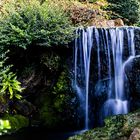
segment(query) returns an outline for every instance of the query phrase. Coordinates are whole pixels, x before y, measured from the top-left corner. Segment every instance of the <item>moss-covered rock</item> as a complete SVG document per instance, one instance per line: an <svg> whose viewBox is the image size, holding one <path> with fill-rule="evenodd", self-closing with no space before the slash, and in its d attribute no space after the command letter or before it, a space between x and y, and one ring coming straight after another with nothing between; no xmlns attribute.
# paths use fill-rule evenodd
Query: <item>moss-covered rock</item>
<svg viewBox="0 0 140 140"><path fill-rule="evenodd" d="M57 113L55 113L54 108L52 105L53 103L51 99L52 98L48 96L50 95L46 96L45 95L44 100L40 108L39 112L40 116L40 120L43 124L45 126L49 128L53 128L57 126L60 120L60 119Z"/></svg>
<svg viewBox="0 0 140 140"><path fill-rule="evenodd" d="M76 103L72 101L76 99L75 94L73 94L73 90L71 88L71 83L69 75L69 72L65 66L63 70L60 74L56 80L56 82L49 93L43 95L41 101L42 101L39 112L40 114L40 119L43 124L44 125L48 127L53 129L55 128L57 129L59 125L59 128L62 128L69 125L72 125L74 118L75 109L75 105Z"/></svg>
<svg viewBox="0 0 140 140"><path fill-rule="evenodd" d="M128 115L120 115L109 117L105 119L105 126L102 128L96 128L92 130L90 130L82 134L74 136L68 139L71 140L132 140L132 138L136 138L134 139L139 140L140 134L139 132L140 128L140 110L137 111L133 113L129 113ZM137 138L139 139L136 139Z"/></svg>
<svg viewBox="0 0 140 140"><path fill-rule="evenodd" d="M6 114L4 117L0 118L0 135L9 134L13 133L24 127L28 127L29 123L29 121L26 117L19 115L15 115L13 116Z"/></svg>

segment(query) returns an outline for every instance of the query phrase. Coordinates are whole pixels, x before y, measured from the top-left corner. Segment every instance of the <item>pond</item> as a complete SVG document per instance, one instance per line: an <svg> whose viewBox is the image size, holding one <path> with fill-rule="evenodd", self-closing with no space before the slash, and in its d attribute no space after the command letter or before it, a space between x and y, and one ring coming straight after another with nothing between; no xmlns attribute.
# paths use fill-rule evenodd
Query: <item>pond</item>
<svg viewBox="0 0 140 140"><path fill-rule="evenodd" d="M68 137L72 136L81 132L82 131L72 132L60 132L56 131L58 132L52 131L54 132L50 131L49 131L43 128L27 128L29 129L20 130L18 133L10 135L2 136L0 136L0 140L67 140L68 138Z"/></svg>

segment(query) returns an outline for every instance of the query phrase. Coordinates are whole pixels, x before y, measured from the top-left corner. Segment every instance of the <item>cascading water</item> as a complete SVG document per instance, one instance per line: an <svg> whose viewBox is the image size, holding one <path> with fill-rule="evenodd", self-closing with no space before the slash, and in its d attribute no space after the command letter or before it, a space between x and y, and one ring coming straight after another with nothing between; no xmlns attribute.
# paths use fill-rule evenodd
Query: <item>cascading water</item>
<svg viewBox="0 0 140 140"><path fill-rule="evenodd" d="M126 96L124 87L125 75L125 68L126 64L127 64L135 57L135 53L134 36L134 29L132 28L127 28L125 29L127 34L127 47L128 53L129 53L127 58L125 59L127 60L123 60L124 40L124 30L119 28L115 28L117 29L110 29L109 31L111 38L111 44L113 56L114 72L115 94L114 98L111 98L110 95L108 99L104 104L104 117L108 116L109 115L124 114L128 113L128 102Z"/></svg>
<svg viewBox="0 0 140 140"><path fill-rule="evenodd" d="M101 106L101 115L103 120L106 116L120 114L124 114L128 113L128 102L126 92L124 86L127 81L125 77L125 66L134 58L138 56L135 56L134 32L134 27L109 28L106 29L102 28L89 27L85 29L84 28L80 28L76 30L76 35L78 36L75 40L74 64L74 71L75 75L73 81L73 85L79 98L84 114L85 122L85 129L89 129L89 111L92 107L88 102L95 102L89 98L91 94L96 98L96 96L101 94L101 89L100 89L102 81L108 80L107 89L107 96ZM97 87L97 94L95 91ZM93 64L91 63L95 63L95 65ZM92 68L91 65L92 64Z"/></svg>
<svg viewBox="0 0 140 140"><path fill-rule="evenodd" d="M114 72L114 84L115 92L113 94L115 93L114 97L112 99L112 93L109 95L107 101L104 103L103 108L103 117L105 117L109 115L121 114L125 114L129 111L127 110L128 106L127 101L125 97L124 90L124 79L123 62L123 57L124 39L124 30L117 28L115 29L111 29L109 30L110 36L111 46L113 58Z"/></svg>
<svg viewBox="0 0 140 140"><path fill-rule="evenodd" d="M89 116L88 109L88 99L89 85L90 67L90 60L91 52L93 45L93 27L90 27L85 30L83 28L79 29L76 31L77 35L80 35L80 37L75 40L75 72L74 87L75 87L78 94L79 99L81 99L81 103L83 104L83 109L85 112L85 129L88 129L88 114ZM78 58L81 60L79 60L80 66L80 71L78 68ZM82 83L80 83L78 82L79 78ZM83 85L83 86L80 85L84 84Z"/></svg>

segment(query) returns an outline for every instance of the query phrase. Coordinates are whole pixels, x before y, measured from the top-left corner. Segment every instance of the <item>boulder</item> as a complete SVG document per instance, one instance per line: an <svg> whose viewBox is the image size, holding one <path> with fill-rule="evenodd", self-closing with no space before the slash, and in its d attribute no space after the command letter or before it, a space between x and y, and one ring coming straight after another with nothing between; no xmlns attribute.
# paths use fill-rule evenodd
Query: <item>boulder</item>
<svg viewBox="0 0 140 140"><path fill-rule="evenodd" d="M122 19L118 18L119 19L115 19L114 22L115 26L124 26L124 23Z"/></svg>

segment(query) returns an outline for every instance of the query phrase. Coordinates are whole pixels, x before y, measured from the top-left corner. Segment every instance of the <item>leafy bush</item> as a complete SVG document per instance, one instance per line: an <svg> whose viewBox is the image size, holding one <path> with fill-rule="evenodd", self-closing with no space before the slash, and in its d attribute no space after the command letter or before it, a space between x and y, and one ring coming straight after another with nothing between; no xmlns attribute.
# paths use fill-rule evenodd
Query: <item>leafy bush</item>
<svg viewBox="0 0 140 140"><path fill-rule="evenodd" d="M1 24L0 31L0 46L16 46L24 48L27 48L27 46L35 44L36 45L54 46L59 45L64 45L68 43L73 37L73 29L69 20L66 14L61 7L57 7L52 5L53 4L49 5L49 2L44 2L41 6L40 3L36 0L23 2L23 1L19 3L15 0L11 1L13 2L7 3L5 4L3 8L5 12L5 14L1 13L0 18L0 26Z"/></svg>
<svg viewBox="0 0 140 140"><path fill-rule="evenodd" d="M0 135L9 134L19 130L20 129L24 127L28 127L29 123L29 120L25 117L20 115L16 115L12 116L7 114L5 116L0 119Z"/></svg>
<svg viewBox="0 0 140 140"><path fill-rule="evenodd" d="M97 1L98 0L78 0L81 2L88 2L93 3Z"/></svg>
<svg viewBox="0 0 140 140"><path fill-rule="evenodd" d="M110 1L110 5L106 8L109 10L111 10L116 13L116 17L120 17L126 19L126 23L131 24L129 25L137 23L139 21L140 9L140 5L138 0L122 0L124 1L120 0L108 0L109 3Z"/></svg>
<svg viewBox="0 0 140 140"><path fill-rule="evenodd" d="M18 92L22 92L23 88L21 88L21 87L20 83L21 84L17 79L16 75L12 72L10 72L11 65L7 66L3 66L5 65L6 58L7 60L6 53L8 52L4 53L0 56L1 61L0 59L0 94L5 95L5 94L9 96L10 99L13 99L14 97L18 99L21 99L22 96L19 94L18 93Z"/></svg>
<svg viewBox="0 0 140 140"><path fill-rule="evenodd" d="M87 0L91 3L93 3L97 1L98 0Z"/></svg>

